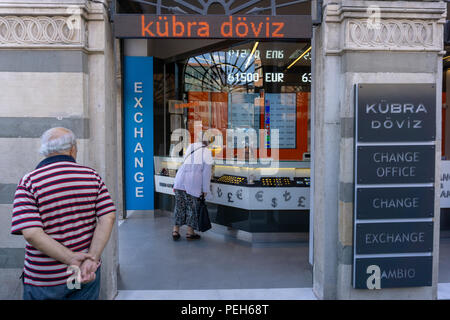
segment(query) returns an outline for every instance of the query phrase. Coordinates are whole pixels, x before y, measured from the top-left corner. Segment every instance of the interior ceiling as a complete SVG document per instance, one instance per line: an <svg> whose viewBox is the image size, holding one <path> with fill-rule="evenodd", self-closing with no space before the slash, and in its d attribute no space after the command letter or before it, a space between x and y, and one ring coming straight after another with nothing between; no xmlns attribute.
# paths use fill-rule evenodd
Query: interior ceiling
<svg viewBox="0 0 450 320"><path fill-rule="evenodd" d="M159 1L162 6L161 14L200 14L195 11L195 7L199 10L203 9L203 3L209 2L205 0L121 0L117 0L117 13L137 13L156 14L156 6ZM254 13L266 15L271 15L271 6L272 0L217 0L210 5L208 9L208 14L225 14L225 10L219 1L227 4L231 3L230 10L243 8L233 14L252 14L251 10L259 9ZM297 15L309 15L311 12L310 1L292 0L276 0L275 3L277 6L276 13L280 15L287 15L295 13Z"/></svg>

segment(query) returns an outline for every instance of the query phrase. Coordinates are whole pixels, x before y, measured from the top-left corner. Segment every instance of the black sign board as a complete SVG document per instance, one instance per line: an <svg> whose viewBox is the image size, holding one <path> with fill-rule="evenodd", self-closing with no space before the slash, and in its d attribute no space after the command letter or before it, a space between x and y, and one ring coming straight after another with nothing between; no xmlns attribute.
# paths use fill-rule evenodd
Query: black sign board
<svg viewBox="0 0 450 320"><path fill-rule="evenodd" d="M358 85L357 96L357 137L359 142L380 142L431 141L435 140L436 128L436 90L434 84L363 84Z"/></svg>
<svg viewBox="0 0 450 320"><path fill-rule="evenodd" d="M431 252L433 245L433 222L396 222L394 223L361 223L357 224L355 237L356 247L356 254L379 254L402 253L416 253Z"/></svg>
<svg viewBox="0 0 450 320"><path fill-rule="evenodd" d="M405 287L432 286L432 256L418 256L416 257L398 257L376 258L357 258L355 262L355 288L360 289L376 289ZM379 288L376 287L377 283L377 277L379 280Z"/></svg>
<svg viewBox="0 0 450 320"><path fill-rule="evenodd" d="M406 187L400 188L397 187L393 188L358 188L356 194L356 215L357 219L394 219L417 218L430 218L434 216L434 187Z"/></svg>
<svg viewBox="0 0 450 320"><path fill-rule="evenodd" d="M357 184L394 184L417 183L427 183L434 182L435 176L435 147L432 145L409 145L405 146L359 146L357 150Z"/></svg>
<svg viewBox="0 0 450 320"><path fill-rule="evenodd" d="M433 222L435 202L435 168L436 150L435 146L436 134L436 84L358 84L355 89L355 193L354 216L355 230L353 242L354 247L353 284L354 288L376 289L398 287L431 286L433 243Z"/></svg>

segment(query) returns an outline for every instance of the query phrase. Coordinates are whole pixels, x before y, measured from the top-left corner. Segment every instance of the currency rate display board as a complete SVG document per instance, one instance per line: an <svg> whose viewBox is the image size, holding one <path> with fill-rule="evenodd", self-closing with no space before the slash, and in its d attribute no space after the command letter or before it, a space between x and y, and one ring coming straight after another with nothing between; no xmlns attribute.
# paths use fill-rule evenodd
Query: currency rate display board
<svg viewBox="0 0 450 320"><path fill-rule="evenodd" d="M275 129L279 130L279 149L295 149L297 144L296 139L296 116L297 118L296 93L280 93L278 94L268 93L264 96L266 100L265 105L265 124L271 125L266 129Z"/></svg>
<svg viewBox="0 0 450 320"><path fill-rule="evenodd" d="M376 289L427 286L432 286L432 273L435 197L436 133L436 88L434 84L357 84L355 88L355 143L354 176L353 287L359 289Z"/></svg>

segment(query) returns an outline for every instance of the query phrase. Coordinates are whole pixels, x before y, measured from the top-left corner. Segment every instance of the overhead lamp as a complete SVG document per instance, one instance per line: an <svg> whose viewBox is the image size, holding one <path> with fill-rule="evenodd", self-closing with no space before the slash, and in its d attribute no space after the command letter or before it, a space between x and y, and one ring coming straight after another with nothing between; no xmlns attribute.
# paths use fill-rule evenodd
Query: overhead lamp
<svg viewBox="0 0 450 320"><path fill-rule="evenodd" d="M304 56L310 51L311 51L312 47L311 45L307 50L291 63L286 69L289 69L290 68L296 63Z"/></svg>
<svg viewBox="0 0 450 320"><path fill-rule="evenodd" d="M247 60L244 68L247 69L248 65L250 61L250 59L251 59L259 44L258 40L256 43L255 41L255 44L250 54L250 55Z"/></svg>

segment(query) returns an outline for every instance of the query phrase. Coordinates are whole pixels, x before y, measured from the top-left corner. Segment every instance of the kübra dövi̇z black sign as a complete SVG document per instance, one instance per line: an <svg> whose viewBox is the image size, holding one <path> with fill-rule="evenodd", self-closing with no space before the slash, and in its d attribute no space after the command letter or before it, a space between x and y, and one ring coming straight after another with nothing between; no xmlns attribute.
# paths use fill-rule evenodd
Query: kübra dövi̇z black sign
<svg viewBox="0 0 450 320"><path fill-rule="evenodd" d="M358 128L357 138L359 142L386 142L431 141L435 140L436 126L436 90L434 85L430 84L363 84L358 86L358 117L357 124Z"/></svg>

